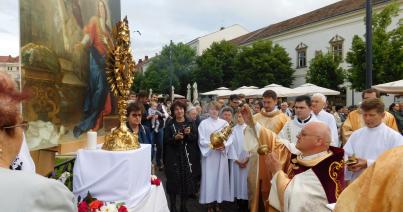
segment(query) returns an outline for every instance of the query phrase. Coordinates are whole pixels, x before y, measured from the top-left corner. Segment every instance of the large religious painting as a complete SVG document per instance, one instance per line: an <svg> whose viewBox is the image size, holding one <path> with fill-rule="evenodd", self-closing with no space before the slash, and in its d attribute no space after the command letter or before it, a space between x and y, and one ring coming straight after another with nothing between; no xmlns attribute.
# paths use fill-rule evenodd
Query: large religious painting
<svg viewBox="0 0 403 212"><path fill-rule="evenodd" d="M120 19L120 0L20 0L20 17L22 86L30 88L32 95L31 100L23 104L23 118L30 124L26 134L28 146L32 149L40 148L83 137L87 130L102 131L103 120L111 111L111 99L106 80L104 67L108 41L114 24Z"/></svg>

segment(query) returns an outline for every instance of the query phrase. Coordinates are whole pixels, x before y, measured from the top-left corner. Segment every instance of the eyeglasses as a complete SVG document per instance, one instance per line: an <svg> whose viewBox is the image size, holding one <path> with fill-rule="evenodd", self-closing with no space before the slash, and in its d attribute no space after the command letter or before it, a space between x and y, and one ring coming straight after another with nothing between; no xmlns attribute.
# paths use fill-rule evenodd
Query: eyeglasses
<svg viewBox="0 0 403 212"><path fill-rule="evenodd" d="M301 131L301 132L297 134L297 137L305 137L310 136L319 137L321 136L315 135L307 134Z"/></svg>
<svg viewBox="0 0 403 212"><path fill-rule="evenodd" d="M141 114L131 114L132 117L141 117L143 115Z"/></svg>
<svg viewBox="0 0 403 212"><path fill-rule="evenodd" d="M22 130L27 130L29 126L29 123L27 122L22 122L22 123L14 125L8 126L4 126L0 128L5 129L12 129L17 127L21 127L24 129Z"/></svg>

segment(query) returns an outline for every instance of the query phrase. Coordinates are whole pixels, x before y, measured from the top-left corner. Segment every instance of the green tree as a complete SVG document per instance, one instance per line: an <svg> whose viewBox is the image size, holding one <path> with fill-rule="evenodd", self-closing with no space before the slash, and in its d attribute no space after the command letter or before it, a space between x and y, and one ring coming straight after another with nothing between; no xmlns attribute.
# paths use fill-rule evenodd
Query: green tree
<svg viewBox="0 0 403 212"><path fill-rule="evenodd" d="M172 84L175 88L175 93L186 94L187 87L186 89L187 84L192 82L191 79L191 74L195 67L196 54L194 49L182 43L174 44L176 43L171 43L171 44L164 46L160 54L153 58L143 77L138 78L142 81L137 83L140 85L139 89L147 90L151 88L154 92L170 94L170 83L172 79Z"/></svg>
<svg viewBox="0 0 403 212"><path fill-rule="evenodd" d="M258 41L251 46L243 47L239 53L237 59L237 70L234 78L231 83L233 88L245 85L252 85L260 87L273 83L280 84L284 86L290 86L294 78L293 76L294 70L290 67L292 66L291 59L285 49L277 44L273 45L271 41Z"/></svg>
<svg viewBox="0 0 403 212"><path fill-rule="evenodd" d="M205 50L201 56L197 58L197 67L193 73L193 80L197 82L201 92L212 90L222 86L230 87L230 83L234 76L236 69L236 60L238 49L236 45L227 41L223 41L219 42L214 42L209 48Z"/></svg>
<svg viewBox="0 0 403 212"><path fill-rule="evenodd" d="M384 8L379 14L373 14L373 25L372 23L373 35L373 84L379 84L397 80L403 78L403 25L399 24L395 29L388 31L387 28L392 24L392 17L397 17L399 13L399 4L393 3ZM357 35L355 35L352 42L352 48L347 54L346 60L351 66L347 73L347 78L352 84L352 88L359 90L365 89L365 84L366 68L365 61L366 48L365 41Z"/></svg>
<svg viewBox="0 0 403 212"><path fill-rule="evenodd" d="M313 84L335 90L340 90L339 86L344 82L345 77L344 70L340 66L340 59L334 58L332 53L327 53L325 54L319 53L311 60L309 65L309 69L306 76L306 81Z"/></svg>

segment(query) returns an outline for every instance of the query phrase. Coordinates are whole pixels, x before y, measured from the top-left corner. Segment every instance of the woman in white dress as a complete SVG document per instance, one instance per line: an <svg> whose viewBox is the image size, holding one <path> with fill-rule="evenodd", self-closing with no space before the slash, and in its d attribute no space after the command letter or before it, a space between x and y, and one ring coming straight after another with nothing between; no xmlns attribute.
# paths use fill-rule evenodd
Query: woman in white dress
<svg viewBox="0 0 403 212"><path fill-rule="evenodd" d="M221 105L217 102L214 101L209 103L208 108L210 117L202 121L198 127L199 137L199 144L202 155L201 163L202 167L202 175L200 189L200 197L199 202L202 204L207 204L208 212L217 211L221 211L219 205L224 201L234 201L231 196L229 172L228 152L231 142L226 142L224 147L216 149L212 149L210 146L210 135L215 132L221 131L224 127L228 126L228 122L222 119L218 118L219 112Z"/></svg>

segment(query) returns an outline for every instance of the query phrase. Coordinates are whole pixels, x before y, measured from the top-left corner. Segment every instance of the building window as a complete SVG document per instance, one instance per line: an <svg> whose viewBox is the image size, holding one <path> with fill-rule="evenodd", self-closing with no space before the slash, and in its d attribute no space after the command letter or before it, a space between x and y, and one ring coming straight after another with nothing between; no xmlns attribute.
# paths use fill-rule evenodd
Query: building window
<svg viewBox="0 0 403 212"><path fill-rule="evenodd" d="M307 45L301 42L296 48L297 56L297 67L295 68L303 68L307 66L307 56L306 58L307 52Z"/></svg>
<svg viewBox="0 0 403 212"><path fill-rule="evenodd" d="M343 46L344 38L338 35L335 35L329 42L331 47L331 51L333 55L334 58L339 58L337 59L343 60Z"/></svg>

